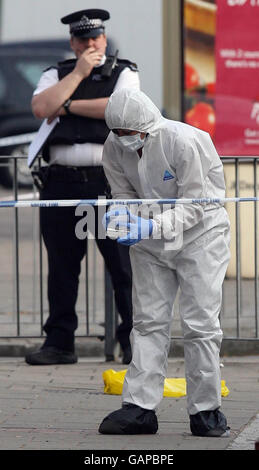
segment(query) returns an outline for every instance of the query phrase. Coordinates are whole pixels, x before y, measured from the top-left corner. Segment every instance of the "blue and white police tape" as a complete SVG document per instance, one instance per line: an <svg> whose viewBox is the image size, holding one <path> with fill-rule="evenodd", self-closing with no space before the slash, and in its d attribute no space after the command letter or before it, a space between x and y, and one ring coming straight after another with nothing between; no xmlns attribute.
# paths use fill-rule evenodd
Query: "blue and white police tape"
<svg viewBox="0 0 259 470"><path fill-rule="evenodd" d="M187 198L179 199L175 198L171 199L129 199L125 200L115 199L104 199L106 198L95 199L61 200L24 200L20 201L14 200L0 201L0 208L6 208L11 207L18 208L41 207L76 207L81 205L100 206L120 205L143 204L149 205L154 204L169 204L173 205L178 204L219 204L223 205L230 202L255 202L259 201L259 197L233 197L231 198Z"/></svg>

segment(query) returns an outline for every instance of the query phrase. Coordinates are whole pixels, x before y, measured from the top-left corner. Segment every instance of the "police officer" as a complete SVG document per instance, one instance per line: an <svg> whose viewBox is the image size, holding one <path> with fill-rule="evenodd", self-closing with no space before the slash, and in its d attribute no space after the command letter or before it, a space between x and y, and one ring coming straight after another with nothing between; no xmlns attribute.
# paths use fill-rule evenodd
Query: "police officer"
<svg viewBox="0 0 259 470"><path fill-rule="evenodd" d="M98 9L89 9L76 12L62 18L61 23L70 25L70 45L77 58L62 62L44 72L34 93L32 100L32 110L35 116L42 119L47 118L50 123L58 115L60 120L50 135L43 149L43 156L49 165L42 168L40 178L43 183L40 193L41 199L94 199L106 194L107 185L101 161L103 145L108 135L109 131L104 119L104 112L109 97L115 89L126 87L139 88L139 77L136 64L113 57L106 58L105 53L107 44L104 23L110 16L107 11ZM75 307L77 298L80 267L86 248L85 241L76 237L75 228L78 218L73 207L61 208L41 208L41 229L48 256L48 284L49 316L44 326L47 335L43 345L39 350L26 355L26 362L32 365L55 364L70 364L78 361L74 351L75 333L78 323ZM131 282L131 269L127 247L122 247L109 238L103 239L96 237L96 241L111 276L114 289L116 306L122 321L117 330L117 337L123 352L123 363L128 364L131 359L131 349L129 339L132 323Z"/></svg>

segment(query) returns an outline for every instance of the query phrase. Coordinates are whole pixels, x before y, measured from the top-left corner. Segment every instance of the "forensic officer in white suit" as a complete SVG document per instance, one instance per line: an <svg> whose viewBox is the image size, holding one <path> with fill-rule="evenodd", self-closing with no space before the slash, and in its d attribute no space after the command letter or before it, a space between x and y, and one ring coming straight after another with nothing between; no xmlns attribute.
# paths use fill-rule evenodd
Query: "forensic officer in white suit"
<svg viewBox="0 0 259 470"><path fill-rule="evenodd" d="M125 377L122 400L122 408L108 415L100 425L99 432L109 434L129 434L156 433L158 426L155 411L162 398L171 333L172 311L177 292L180 286L180 312L183 331L187 388L187 404L191 430L194 435L219 437L230 435L225 416L219 409L221 405L221 381L219 355L222 337L219 319L222 297L222 286L230 256L230 226L228 216L222 204L218 202L211 204L202 203L165 206L161 213L155 211L149 216L138 215L136 205L108 210L104 219L106 228L117 219L120 229L118 243L130 246L130 254L133 273L133 329L131 333L133 356ZM222 163L208 134L183 123L165 119L157 108L142 91L125 88L114 92L109 99L105 114L106 123L111 131L104 145L103 160L104 169L110 185L114 199L124 199L225 198L225 186ZM120 221L126 210L127 221Z"/></svg>

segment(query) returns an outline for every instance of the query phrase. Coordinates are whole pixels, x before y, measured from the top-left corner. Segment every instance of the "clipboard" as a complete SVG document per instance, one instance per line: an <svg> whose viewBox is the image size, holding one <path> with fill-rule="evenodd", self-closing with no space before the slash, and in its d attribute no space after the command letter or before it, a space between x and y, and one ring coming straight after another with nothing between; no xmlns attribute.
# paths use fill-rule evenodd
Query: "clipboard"
<svg viewBox="0 0 259 470"><path fill-rule="evenodd" d="M59 117L57 117L49 124L47 123L47 119L44 119L36 135L31 143L29 147L27 163L30 169L38 155L38 154L42 148L48 137L56 125L59 121Z"/></svg>

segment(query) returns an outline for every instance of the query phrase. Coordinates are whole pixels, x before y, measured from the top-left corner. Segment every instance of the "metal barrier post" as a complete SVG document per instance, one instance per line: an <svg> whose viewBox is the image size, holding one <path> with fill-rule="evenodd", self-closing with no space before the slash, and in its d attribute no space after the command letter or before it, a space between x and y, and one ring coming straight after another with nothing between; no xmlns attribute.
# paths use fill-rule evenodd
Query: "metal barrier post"
<svg viewBox="0 0 259 470"><path fill-rule="evenodd" d="M111 279L110 275L108 271L105 266L105 347L105 351L106 361L110 361L114 360L115 333L115 322L114 303L113 288Z"/></svg>
<svg viewBox="0 0 259 470"><path fill-rule="evenodd" d="M19 277L19 231L18 222L19 224L18 215L18 208L15 208L14 214L15 234L15 291L16 307L17 329L17 336L20 336L20 300ZM14 180L13 184L14 190L14 199L17 200L18 198L18 192L17 169L17 159L15 158L13 159L14 171Z"/></svg>
<svg viewBox="0 0 259 470"><path fill-rule="evenodd" d="M240 212L239 202L236 203L236 321L237 319L236 326L236 334L239 339L240 333L240 324L239 319L240 321L241 301L241 280L240 257ZM235 161L235 197L239 197L239 160L238 157Z"/></svg>
<svg viewBox="0 0 259 470"><path fill-rule="evenodd" d="M93 319L93 323L96 323L96 294L97 296L96 289L96 282L94 282L93 287L93 301L92 305ZM96 265L97 259L96 255L97 251L96 243L94 243L93 250L93 269L92 274L94 279L96 279L97 270L96 269Z"/></svg>
<svg viewBox="0 0 259 470"><path fill-rule="evenodd" d="M86 334L88 337L89 333L89 287L88 268L88 256L89 252L88 247L88 238L86 238L86 247L85 266L85 294L86 312Z"/></svg>
<svg viewBox="0 0 259 470"><path fill-rule="evenodd" d="M40 326L41 336L43 336L43 261L42 250L43 246L42 239L41 228L39 231L39 272L40 292ZM40 224L40 210L39 212L39 226Z"/></svg>
<svg viewBox="0 0 259 470"><path fill-rule="evenodd" d="M32 286L33 284L32 301L33 320L34 324L36 320L37 298L37 272L36 253L36 249L38 238L37 228L36 224L37 216L38 215L36 211L33 211L32 217L33 223L32 233L33 241L32 248L33 268L33 277ZM35 193L35 188L34 190L34 195Z"/></svg>
<svg viewBox="0 0 259 470"><path fill-rule="evenodd" d="M44 333L43 328L44 319L43 316L43 258L42 254L43 248L43 243L41 231L40 210L39 208L39 269L40 299L40 333L42 337ZM39 167L41 167L41 158L39 158Z"/></svg>

